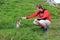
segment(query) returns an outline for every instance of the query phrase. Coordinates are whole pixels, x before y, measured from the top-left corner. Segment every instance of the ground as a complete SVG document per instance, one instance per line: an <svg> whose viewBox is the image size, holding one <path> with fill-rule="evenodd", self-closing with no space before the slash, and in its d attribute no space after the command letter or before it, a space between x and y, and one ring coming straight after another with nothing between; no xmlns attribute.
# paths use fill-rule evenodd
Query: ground
<svg viewBox="0 0 60 40"><path fill-rule="evenodd" d="M60 16L59 12L60 14L60 7L56 8L58 7L54 7L50 6L42 1L40 0L6 0L8 1L4 0L0 0L0 40L60 40L60 18L59 18ZM27 19L22 21L21 24L21 26L19 30L18 30L14 27L16 27L15 23L16 24L17 19L21 17L30 15L35 12L36 8L37 3L38 4L42 4L44 8L48 9L50 13L52 18L52 22L50 26L49 27L48 33L46 34L42 33L41 29L39 28L41 27L36 26L32 23L35 18L31 19Z"/></svg>

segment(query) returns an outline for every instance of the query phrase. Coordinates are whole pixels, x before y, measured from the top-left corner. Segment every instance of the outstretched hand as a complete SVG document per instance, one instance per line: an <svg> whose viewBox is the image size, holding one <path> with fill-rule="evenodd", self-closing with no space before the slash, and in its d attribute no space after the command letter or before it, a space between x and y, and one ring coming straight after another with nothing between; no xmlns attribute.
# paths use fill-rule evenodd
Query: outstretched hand
<svg viewBox="0 0 60 40"><path fill-rule="evenodd" d="M26 17L21 17L22 20L27 19Z"/></svg>

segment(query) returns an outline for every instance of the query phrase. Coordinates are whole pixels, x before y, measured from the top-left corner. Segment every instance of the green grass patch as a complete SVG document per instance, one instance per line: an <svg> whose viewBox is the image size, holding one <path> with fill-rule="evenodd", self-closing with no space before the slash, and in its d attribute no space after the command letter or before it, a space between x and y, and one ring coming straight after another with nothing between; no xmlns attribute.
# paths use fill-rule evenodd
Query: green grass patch
<svg viewBox="0 0 60 40"><path fill-rule="evenodd" d="M59 30L60 26L59 28L60 24L60 7L56 8L58 7L54 7L47 5L49 4L44 3L44 1L42 0L0 0L0 40L59 40L60 38L60 28ZM16 25L15 26L17 19L21 17L30 15L35 12L36 8L37 3L38 4L42 4L43 7L49 10L50 13L52 18L52 23L49 28L48 33L48 34L41 33L43 32L41 31L40 27L36 26L32 23L35 18L33 19L24 20L20 23L22 24L20 29L18 30L17 31L15 27Z"/></svg>

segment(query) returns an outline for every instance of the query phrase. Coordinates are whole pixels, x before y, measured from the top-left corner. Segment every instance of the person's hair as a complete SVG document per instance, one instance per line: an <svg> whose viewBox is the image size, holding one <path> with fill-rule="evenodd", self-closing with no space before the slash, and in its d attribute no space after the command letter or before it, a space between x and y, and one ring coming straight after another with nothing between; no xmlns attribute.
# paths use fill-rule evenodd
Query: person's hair
<svg viewBox="0 0 60 40"><path fill-rule="evenodd" d="M43 9L42 5L38 4L37 7L37 8L41 9L39 8Z"/></svg>

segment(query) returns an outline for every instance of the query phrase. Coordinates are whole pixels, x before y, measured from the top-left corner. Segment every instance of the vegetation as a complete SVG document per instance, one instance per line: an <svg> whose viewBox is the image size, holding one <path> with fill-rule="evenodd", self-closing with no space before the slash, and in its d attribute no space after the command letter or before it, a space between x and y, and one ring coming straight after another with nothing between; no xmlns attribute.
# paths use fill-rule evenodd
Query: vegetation
<svg viewBox="0 0 60 40"><path fill-rule="evenodd" d="M59 26L60 22L60 18L59 20L60 14L60 7L56 8L58 7L54 7L50 6L42 0L0 0L0 40L59 40L60 38L60 28L59 30L60 26L59 28L60 24ZM22 24L20 29L18 30L15 29L15 26L17 25L15 25L18 18L25 16L31 15L31 14L35 12L36 8L37 3L38 4L42 4L43 7L49 10L52 18L52 23L49 28L48 33L49 34L43 34L40 28L41 27L36 26L32 23L35 18L34 19L30 19L26 20L28 19L22 21L21 24Z"/></svg>

